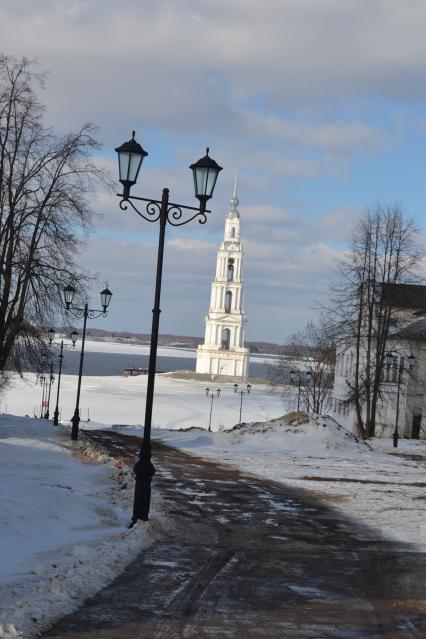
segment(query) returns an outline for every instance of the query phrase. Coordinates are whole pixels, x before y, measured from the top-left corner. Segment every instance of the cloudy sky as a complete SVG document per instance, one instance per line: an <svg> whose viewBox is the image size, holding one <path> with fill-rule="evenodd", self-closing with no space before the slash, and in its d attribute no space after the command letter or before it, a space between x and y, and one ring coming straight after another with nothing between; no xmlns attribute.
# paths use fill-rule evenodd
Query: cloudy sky
<svg viewBox="0 0 426 639"><path fill-rule="evenodd" d="M231 196L235 163L240 166L239 195L245 258L247 338L281 342L315 314L313 307L325 294L335 258L344 248L349 229L363 209L378 202L399 204L425 227L426 103L426 1L418 0L119 0L0 0L0 46L3 53L35 57L49 74L42 98L47 107L46 122L62 133L90 120L98 125L103 146L101 162L116 173L114 148L130 137L132 128L148 153L135 194L160 199L162 187L170 188L172 200L194 205L192 180L188 165L203 155L206 145L223 169L207 224L168 230L164 270L161 333L202 335L218 245ZM106 280L114 294L110 315L98 327L150 332L158 228L120 210L112 194L99 193L97 209L103 214L81 257L83 264L99 274L101 285Z"/></svg>

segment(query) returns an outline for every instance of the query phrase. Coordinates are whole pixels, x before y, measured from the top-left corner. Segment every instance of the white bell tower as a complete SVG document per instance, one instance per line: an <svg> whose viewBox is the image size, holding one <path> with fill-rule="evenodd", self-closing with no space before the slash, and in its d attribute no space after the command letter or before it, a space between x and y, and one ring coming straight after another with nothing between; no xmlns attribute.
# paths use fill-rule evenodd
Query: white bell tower
<svg viewBox="0 0 426 639"><path fill-rule="evenodd" d="M236 171L234 191L231 201L231 209L225 219L225 226L224 239L219 248L217 257L216 274L211 286L211 298L209 311L205 318L206 327L204 344L199 346L197 352L196 372L214 375L225 375L239 377L247 377L249 370L249 349L244 347L244 325L247 320L243 310L243 290L242 269L243 253L240 241L240 217L237 207L239 203L237 195L237 171Z"/></svg>

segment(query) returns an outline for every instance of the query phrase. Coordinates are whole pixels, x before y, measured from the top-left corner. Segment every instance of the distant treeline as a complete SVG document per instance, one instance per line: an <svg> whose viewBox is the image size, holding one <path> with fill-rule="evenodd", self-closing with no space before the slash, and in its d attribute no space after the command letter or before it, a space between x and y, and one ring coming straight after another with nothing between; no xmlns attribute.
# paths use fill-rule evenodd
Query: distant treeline
<svg viewBox="0 0 426 639"><path fill-rule="evenodd" d="M112 339L119 342L129 342L139 344L149 344L151 335L143 333L135 333L124 331L110 331L93 328L87 328L87 335L94 339L104 340ZM185 348L195 348L204 341L202 337L187 336L167 334L159 335L159 345L164 346L171 346ZM249 348L252 353L260 352L269 354L286 355L291 354L291 347L287 345L281 345L274 343L259 341L249 341L244 344Z"/></svg>

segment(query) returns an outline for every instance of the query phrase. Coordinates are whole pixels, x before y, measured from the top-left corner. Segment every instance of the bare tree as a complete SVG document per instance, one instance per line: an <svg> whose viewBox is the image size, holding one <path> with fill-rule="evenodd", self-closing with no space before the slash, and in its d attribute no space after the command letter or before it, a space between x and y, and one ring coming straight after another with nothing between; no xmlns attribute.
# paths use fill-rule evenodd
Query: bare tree
<svg viewBox="0 0 426 639"><path fill-rule="evenodd" d="M357 431L364 438L375 436L377 410L385 399L381 384L384 371L388 337L402 322L407 321L407 310L401 311L401 297L407 293L407 288L400 285L416 283L423 255L418 242L418 230L413 220L404 216L399 207L378 206L370 210L362 217L352 233L350 250L338 264L336 281L331 290L331 303L327 308L334 316L340 356L349 355L351 364L345 380L346 388L345 404L355 407Z"/></svg>
<svg viewBox="0 0 426 639"><path fill-rule="evenodd" d="M35 89L43 84L44 77L34 71L34 63L25 58L20 60L2 55L0 59L0 368L20 368L23 357L31 357L39 346L41 333L60 307L60 293L64 284L72 282L77 286L84 276L77 267L75 260L84 234L90 228L93 215L90 205L90 200L97 182L108 183L107 175L90 161L91 154L98 148L94 125L86 124L76 132L57 137L43 123L44 106L38 100Z"/></svg>
<svg viewBox="0 0 426 639"><path fill-rule="evenodd" d="M272 384L278 384L283 386L285 396L290 394L289 383L295 383L300 391L300 398L303 406L310 411L321 413L329 409L331 405L331 391L333 386L335 362L335 337L333 331L333 325L322 315L317 322L309 321L303 329L290 337L286 345L289 358L280 360L278 366L270 368L270 373L269 377Z"/></svg>

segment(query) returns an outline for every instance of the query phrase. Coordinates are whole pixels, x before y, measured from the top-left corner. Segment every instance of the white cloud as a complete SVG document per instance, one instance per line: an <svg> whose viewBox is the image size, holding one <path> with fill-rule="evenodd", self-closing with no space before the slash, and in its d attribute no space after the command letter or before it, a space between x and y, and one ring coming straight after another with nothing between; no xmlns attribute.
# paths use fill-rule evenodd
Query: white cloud
<svg viewBox="0 0 426 639"><path fill-rule="evenodd" d="M91 120L99 124L106 155L99 158L116 176L116 163L112 149L129 137L133 127L149 154L134 193L160 200L163 186L169 188L172 201L195 205L189 166L210 143L213 155L225 168L220 177L207 224L168 230L164 269L162 331L202 334L216 252L233 186L233 165L240 163L239 193L246 258L248 331L249 337L279 339L299 327L310 316L312 303L326 287L338 245L345 241L348 225L359 212L357 196L321 198L325 180L341 186L353 166L385 153L404 141L408 116L399 106L425 102L426 41L424 35L426 4L421 0L272 0L265 5L254 0L121 0L4 0L0 7L0 35L3 52L39 57L42 69L50 69L43 101L47 102L47 122L64 131ZM100 192L96 206L103 215L82 259L113 286L115 309L107 321L117 327L150 330L158 228L141 220L133 211L120 212L115 194ZM375 102L385 103L392 115L388 119L376 118Z"/></svg>

